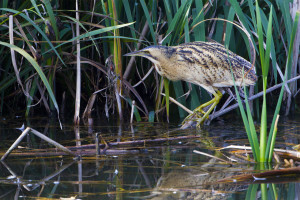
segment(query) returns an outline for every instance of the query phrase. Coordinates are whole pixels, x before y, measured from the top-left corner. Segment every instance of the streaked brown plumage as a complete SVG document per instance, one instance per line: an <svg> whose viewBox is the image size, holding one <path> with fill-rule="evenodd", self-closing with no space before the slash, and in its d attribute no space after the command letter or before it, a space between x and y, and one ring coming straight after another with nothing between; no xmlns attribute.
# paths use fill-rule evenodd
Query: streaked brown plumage
<svg viewBox="0 0 300 200"><path fill-rule="evenodd" d="M215 96L214 99L198 107L194 112L199 112L204 115L197 120L199 125L207 118L209 114L217 104L222 96L222 95L217 88L230 87L234 85L230 68L230 62L232 68L236 84L240 85L243 81L246 86L255 84L257 79L254 67L252 69L250 62L228 50L222 45L218 43L204 42L190 42L192 43L187 43L176 46L150 46L138 51L127 54L125 56L140 56L148 59L154 63L155 68L160 75L171 80L182 80L196 84L202 87ZM213 104L207 112L202 111L203 107ZM187 119L192 118L191 114Z"/></svg>

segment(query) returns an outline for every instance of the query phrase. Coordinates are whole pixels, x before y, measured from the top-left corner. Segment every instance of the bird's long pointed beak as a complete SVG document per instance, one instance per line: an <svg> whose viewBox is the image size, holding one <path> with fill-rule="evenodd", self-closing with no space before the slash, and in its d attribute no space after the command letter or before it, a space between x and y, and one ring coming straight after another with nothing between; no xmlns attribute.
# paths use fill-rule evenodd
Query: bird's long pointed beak
<svg viewBox="0 0 300 200"><path fill-rule="evenodd" d="M125 54L122 56L144 56L148 54L142 50L138 50L140 51L136 51Z"/></svg>

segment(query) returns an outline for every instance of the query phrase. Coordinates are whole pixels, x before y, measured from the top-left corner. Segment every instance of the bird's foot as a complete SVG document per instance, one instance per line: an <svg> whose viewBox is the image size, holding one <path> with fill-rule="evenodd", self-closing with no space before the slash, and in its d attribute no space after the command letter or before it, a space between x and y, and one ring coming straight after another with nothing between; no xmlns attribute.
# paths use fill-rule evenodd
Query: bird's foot
<svg viewBox="0 0 300 200"><path fill-rule="evenodd" d="M203 110L196 110L196 109L184 119L183 123L187 121L195 121L197 119L202 117L205 113Z"/></svg>
<svg viewBox="0 0 300 200"><path fill-rule="evenodd" d="M194 109L192 113L190 114L184 119L183 124L187 121L198 121L198 119L202 119L204 115L205 117L205 115L207 116L204 118L208 118L208 116L206 114L206 111L203 111L208 109L206 107L210 108L209 107L213 102L211 99L210 101L205 103ZM203 121L206 119L202 120Z"/></svg>
<svg viewBox="0 0 300 200"><path fill-rule="evenodd" d="M206 119L208 119L209 116L207 114L205 117L206 112L201 109L203 108L199 107L197 108L183 120L182 125L182 127L188 126L192 126L190 124L194 122L197 122L197 127L199 128L201 124L203 124Z"/></svg>
<svg viewBox="0 0 300 200"><path fill-rule="evenodd" d="M181 129L184 129L195 126L195 124L197 128L200 128L203 123L204 123L207 118L208 120L208 117L204 117L204 115L199 116L199 114L197 114L196 112L189 115L189 116L185 118L181 125Z"/></svg>
<svg viewBox="0 0 300 200"><path fill-rule="evenodd" d="M197 123L196 127L199 128L200 128L202 124L203 124L205 120L209 118L209 116L205 117L204 115L203 117L199 118L195 121L197 121Z"/></svg>

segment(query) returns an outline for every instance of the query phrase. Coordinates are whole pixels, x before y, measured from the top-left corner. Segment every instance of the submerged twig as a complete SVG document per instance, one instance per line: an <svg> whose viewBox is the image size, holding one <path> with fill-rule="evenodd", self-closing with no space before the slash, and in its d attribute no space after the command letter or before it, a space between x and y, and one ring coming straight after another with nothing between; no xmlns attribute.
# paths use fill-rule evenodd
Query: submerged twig
<svg viewBox="0 0 300 200"><path fill-rule="evenodd" d="M28 191L32 191L39 187L44 185L46 181L50 181L49 180L63 172L63 171L75 163L76 162L75 160L71 162L62 166L54 172L35 183L27 184L27 183L32 181L28 180L25 180L11 169L4 161L1 161L1 163L11 174L14 178L15 179L10 180L11 182L9 183L21 185ZM1 199L1 195L0 197Z"/></svg>
<svg viewBox="0 0 300 200"><path fill-rule="evenodd" d="M100 148L103 149L101 153L104 154L110 154L114 155L119 154L136 154L141 151L131 148L135 145L141 145L145 146L150 143L159 143L177 140L192 139L202 137L199 135L195 135L183 136L168 138L162 138L143 140L130 141L120 142L116 142L106 143L99 133L96 138L100 137L104 142L104 144L99 144L99 140L95 144L76 146L66 148L42 134L35 130L27 127L21 135L8 151L0 160L3 160L10 154L13 149L17 147L17 146L26 134L30 131L39 137L54 145L58 148L64 152L54 152L53 149L40 150L33 152L24 152L21 154L14 154L14 156L51 156L66 155L70 154L74 156L80 156L87 155L85 156L93 155L97 155L97 151L99 156L100 152ZM130 149L108 149L113 146L130 146ZM81 150L82 151L72 152L77 150ZM92 150L86 150L88 149L94 149Z"/></svg>
<svg viewBox="0 0 300 200"><path fill-rule="evenodd" d="M100 139L101 137L101 142L102 140L104 144L105 146L105 147L102 151L103 154L105 154L107 150L109 147L109 146L102 136L103 135L99 135Z"/></svg>
<svg viewBox="0 0 300 200"><path fill-rule="evenodd" d="M201 152L197 150L193 150L194 153L202 155L216 159L226 163L231 164L231 162L225 160L212 155L202 152Z"/></svg>
<svg viewBox="0 0 300 200"><path fill-rule="evenodd" d="M13 144L5 154L1 157L1 161L3 161L17 146L28 133L31 132L42 139L55 146L59 149L67 153L68 154L75 156L75 154L71 151L65 147L51 139L39 132L34 129L27 127L22 133L19 137Z"/></svg>
<svg viewBox="0 0 300 200"><path fill-rule="evenodd" d="M274 149L274 153L275 152L279 155L285 156L292 157L296 159L300 159L300 152L291 150L278 149ZM229 149L234 149L249 150L248 154L249 153L251 153L250 150L251 152L251 147L247 146L230 145L226 147L224 147L218 150Z"/></svg>
<svg viewBox="0 0 300 200"><path fill-rule="evenodd" d="M232 110L238 107L238 103L237 103L233 105L226 108L226 109L215 112L212 118L209 119L211 120L215 118L219 117L224 114L231 111ZM267 93L269 93L281 87L283 83L279 83L281 84L278 84L272 87L267 89L266 92ZM263 92L264 91L260 92L248 98L248 101L251 101L259 97L263 96ZM298 76L297 76L287 81L286 80L286 84L290 83L299 79L300 79L300 75Z"/></svg>
<svg viewBox="0 0 300 200"><path fill-rule="evenodd" d="M230 177L217 181L219 183L229 183L231 182L237 184L235 183L247 182L253 184L253 182L258 183L268 183L270 182L275 183L273 182L279 183L283 183L290 182L292 178L293 179L299 180L300 168L298 167L292 167L294 168L290 168L275 170L270 170L265 172L252 174L247 174L234 176Z"/></svg>
<svg viewBox="0 0 300 200"><path fill-rule="evenodd" d="M138 140L132 141L116 142L112 142L107 144L110 146L122 146L131 145L129 146L138 145L144 145L144 146L149 143L167 142L168 141L178 140L191 139L203 137L200 135L191 135L189 136L183 136L168 138L158 138L154 139ZM91 149L96 148L94 143L89 145L84 145L76 147L68 147L69 150L86 149ZM105 144L99 144L100 148L104 148L105 146Z"/></svg>
<svg viewBox="0 0 300 200"><path fill-rule="evenodd" d="M75 156L75 154L71 151L65 147L53 140L39 132L34 129L31 128L31 132L35 134L37 136L51 144L55 146L59 149L71 155Z"/></svg>
<svg viewBox="0 0 300 200"><path fill-rule="evenodd" d="M22 133L19 137L12 145L5 154L1 157L1 161L2 161L13 151L22 140L27 134L30 130L30 129L28 126Z"/></svg>
<svg viewBox="0 0 300 200"><path fill-rule="evenodd" d="M64 156L69 155L68 153L64 152L57 152L51 151L51 152L47 150L48 151L42 152L23 152L22 154L18 153L12 153L13 156L50 156L48 157L55 156ZM105 155L117 155L132 154L136 154L140 153L140 150L134 149L107 149L105 153ZM95 156L97 155L96 150L92 149L94 150L84 150L76 152L74 152L74 153L76 157L87 156Z"/></svg>

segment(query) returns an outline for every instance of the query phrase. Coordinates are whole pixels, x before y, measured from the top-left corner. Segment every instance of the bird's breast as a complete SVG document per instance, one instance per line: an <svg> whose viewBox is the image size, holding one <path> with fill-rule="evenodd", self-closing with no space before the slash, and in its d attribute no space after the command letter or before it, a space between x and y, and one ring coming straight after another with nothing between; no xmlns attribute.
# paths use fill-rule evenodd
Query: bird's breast
<svg viewBox="0 0 300 200"><path fill-rule="evenodd" d="M185 74L186 72L184 68L173 62L169 61L170 62L160 62L160 64L155 66L156 71L162 76L168 78L170 80L174 81L178 80L182 80L182 74Z"/></svg>

